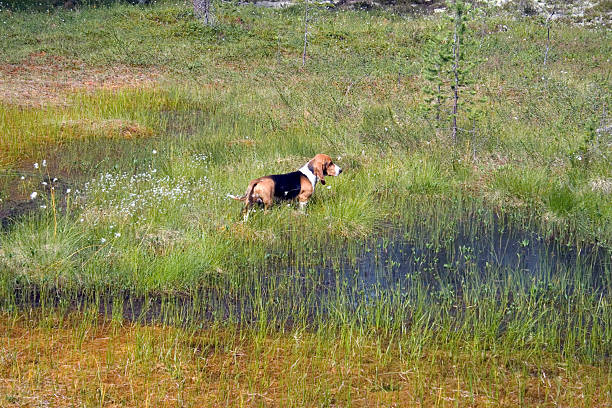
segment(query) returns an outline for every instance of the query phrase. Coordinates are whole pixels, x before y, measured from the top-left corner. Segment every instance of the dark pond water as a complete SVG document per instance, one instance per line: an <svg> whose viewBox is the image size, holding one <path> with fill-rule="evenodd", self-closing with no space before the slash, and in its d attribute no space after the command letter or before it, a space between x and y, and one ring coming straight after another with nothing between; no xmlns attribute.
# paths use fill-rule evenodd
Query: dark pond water
<svg viewBox="0 0 612 408"><path fill-rule="evenodd" d="M578 247L559 244L554 238L546 238L536 233L522 229L503 227L497 222L485 232L479 229L475 230L473 223L459 223L453 236L448 238L446 244L417 243L413 237L395 230L371 243L365 245L359 250L356 263L345 262L338 273L338 268L325 268L325 285L335 285L338 279L348 279L350 285L364 289L406 287L418 279L433 291L447 288L458 292L467 280L497 279L503 281L509 274L514 277L516 288L530 286L535 280L545 284L569 272L587 272L589 287L606 295L610 287L611 255L609 251L595 246ZM575 281L567 281L569 291ZM421 235L427 235L427 231L422 231Z"/></svg>
<svg viewBox="0 0 612 408"><path fill-rule="evenodd" d="M581 296L608 297L612 286L612 257L610 251L596 246L581 247L562 245L556 240L519 228L509 228L497 220L485 227L478 219L473 218L458 223L442 239L428 240L427 225L408 233L401 227L384 227L384 234L363 244L350 244L336 251L315 251L299 259L292 255L291 244L284 250L272 255L282 257L261 268L247 270L235 276L211 276L207 286L184 295L135 297L126 293L123 305L123 317L127 319L196 321L225 320L247 323L264 319L282 324L291 324L296 321L315 322L341 310L347 314L387 305L401 305L424 303L434 307L452 304L455 309L481 296L518 298L536 292L538 296L548 296L555 300ZM106 304L105 313L112 313L112 305ZM313 265L313 258L321 261ZM304 245L302 241L292 245Z"/></svg>
<svg viewBox="0 0 612 408"><path fill-rule="evenodd" d="M451 306L456 309L483 297L491 299L520 297L535 293L539 296L549 296L553 301L574 296L608 297L612 286L612 256L609 250L592 245L579 247L560 244L556 239L542 236L535 232L512 226L510 222L492 218L485 223L474 214L458 222L441 236L434 239L427 223L423 222L412 228L386 226L377 238L332 249L315 250L301 257L293 256L293 247L305 244L299 240L271 254L270 262L262 268L248 268L237 274L209 275L204 286L185 293L136 295L128 290L98 290L94 297L102 314L137 321L174 323L219 320L248 324L262 319L284 325L296 322L319 322L331 315L365 313L370 308L385 306L403 308L407 305L425 304L433 308ZM30 288L17 293L17 304L41 305L41 296L38 290ZM45 302L60 303L63 298L76 296L57 292L46 295ZM92 296L75 297L72 306L79 309L92 302Z"/></svg>

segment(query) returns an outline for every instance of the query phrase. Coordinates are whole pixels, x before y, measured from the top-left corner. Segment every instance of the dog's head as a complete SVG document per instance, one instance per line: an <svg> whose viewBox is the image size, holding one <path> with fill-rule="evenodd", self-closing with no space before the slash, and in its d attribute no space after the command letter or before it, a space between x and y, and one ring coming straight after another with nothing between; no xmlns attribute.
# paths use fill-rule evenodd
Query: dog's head
<svg viewBox="0 0 612 408"><path fill-rule="evenodd" d="M328 175L331 176L338 176L343 170L336 164L334 164L331 157L325 154L317 154L314 158L309 161L308 166L309 170L320 180L323 185L325 185L325 181L324 177Z"/></svg>

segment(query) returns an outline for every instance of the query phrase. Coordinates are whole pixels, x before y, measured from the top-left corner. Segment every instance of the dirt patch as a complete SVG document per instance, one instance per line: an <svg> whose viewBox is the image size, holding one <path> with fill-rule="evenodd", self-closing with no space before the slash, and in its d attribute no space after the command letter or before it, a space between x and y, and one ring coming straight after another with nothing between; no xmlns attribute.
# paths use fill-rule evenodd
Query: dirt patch
<svg viewBox="0 0 612 408"><path fill-rule="evenodd" d="M16 105L40 107L46 105L67 105L67 95L76 90L117 89L127 87L141 87L155 84L160 76L160 71L155 68L132 67L123 65L115 65L111 67L94 67L77 60L51 55L42 52L30 55L22 61L16 64L0 63L0 101Z"/></svg>
<svg viewBox="0 0 612 408"><path fill-rule="evenodd" d="M3 203L0 209L0 229L3 229L9 226L17 219L25 215L33 212L39 209L39 204L38 204L32 200L25 201L17 201L11 200Z"/></svg>

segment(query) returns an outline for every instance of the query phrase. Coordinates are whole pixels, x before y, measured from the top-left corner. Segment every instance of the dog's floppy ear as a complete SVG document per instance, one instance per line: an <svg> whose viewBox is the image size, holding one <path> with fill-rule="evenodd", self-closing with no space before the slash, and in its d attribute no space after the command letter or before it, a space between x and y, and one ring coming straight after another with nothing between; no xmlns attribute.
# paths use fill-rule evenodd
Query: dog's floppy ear
<svg viewBox="0 0 612 408"><path fill-rule="evenodd" d="M322 161L315 158L315 159L311 160L311 161L308 166L315 176L320 180L323 185L325 185L324 172L323 167L323 163Z"/></svg>

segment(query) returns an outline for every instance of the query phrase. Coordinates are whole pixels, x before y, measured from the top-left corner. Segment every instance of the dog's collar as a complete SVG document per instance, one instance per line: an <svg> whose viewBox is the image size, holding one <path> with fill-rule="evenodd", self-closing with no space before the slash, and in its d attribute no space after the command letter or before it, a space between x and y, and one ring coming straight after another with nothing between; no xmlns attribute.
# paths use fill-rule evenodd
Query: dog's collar
<svg viewBox="0 0 612 408"><path fill-rule="evenodd" d="M314 190L317 180L318 182L318 178L308 167L308 163L301 167L298 171L300 172L308 178L312 185L313 189Z"/></svg>

